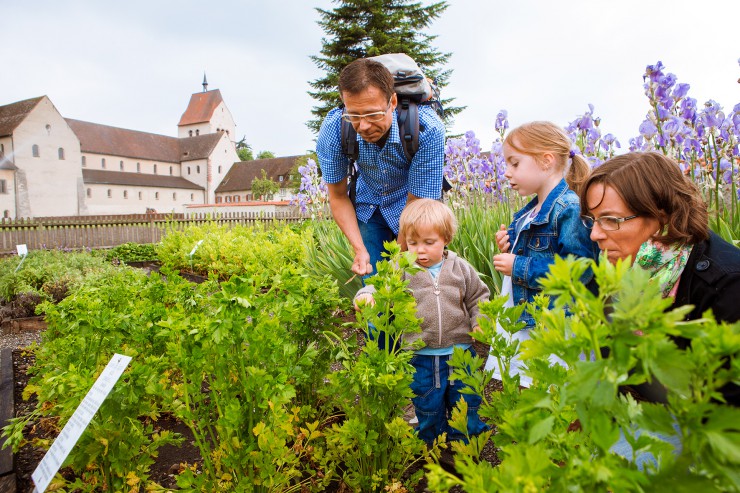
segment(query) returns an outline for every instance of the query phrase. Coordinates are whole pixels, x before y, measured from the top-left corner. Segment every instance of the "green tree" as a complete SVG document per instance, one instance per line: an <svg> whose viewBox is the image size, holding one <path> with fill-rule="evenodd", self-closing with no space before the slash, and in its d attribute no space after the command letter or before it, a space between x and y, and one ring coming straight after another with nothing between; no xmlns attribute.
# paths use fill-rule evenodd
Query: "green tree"
<svg viewBox="0 0 740 493"><path fill-rule="evenodd" d="M332 10L316 9L322 18L318 23L329 37L322 39L321 56L310 56L314 63L325 72L325 76L309 83L314 90L308 92L318 103L312 110L314 118L306 124L316 133L328 111L340 105L340 99L337 87L340 70L354 59L390 53L404 52L416 61L427 76L435 80L440 88L447 85L452 70L442 68L452 54L441 53L431 45L436 36L425 33L432 22L442 14L448 6L447 1L439 1L423 7L419 1L407 0L334 0L340 5ZM452 99L444 100L447 123L464 108L448 106Z"/></svg>
<svg viewBox="0 0 740 493"><path fill-rule="evenodd" d="M271 159L276 157L274 153L270 151L264 150L265 151L260 151L257 156L257 159Z"/></svg>
<svg viewBox="0 0 740 493"><path fill-rule="evenodd" d="M263 168L261 178L254 178L251 184L251 191L255 199L262 197L267 197L268 195L272 195L278 192L280 188L279 184L266 176L266 172Z"/></svg>
<svg viewBox="0 0 740 493"><path fill-rule="evenodd" d="M254 159L253 152L250 145L246 143L246 135L240 141L236 143L235 148L236 146L237 155L241 161L250 161Z"/></svg>

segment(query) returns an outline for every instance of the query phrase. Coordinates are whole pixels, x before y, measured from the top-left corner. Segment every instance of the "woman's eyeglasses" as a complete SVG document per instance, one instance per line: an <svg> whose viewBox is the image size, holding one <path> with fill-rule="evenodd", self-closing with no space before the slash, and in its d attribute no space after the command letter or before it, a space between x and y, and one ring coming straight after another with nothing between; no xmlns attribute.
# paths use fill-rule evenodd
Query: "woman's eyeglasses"
<svg viewBox="0 0 740 493"><path fill-rule="evenodd" d="M363 119L370 123L374 123L383 120L391 106L392 95L390 100L389 98L387 109L383 111L374 112L360 115L358 114L343 113L342 118L349 123L355 124L359 124Z"/></svg>
<svg viewBox="0 0 740 493"><path fill-rule="evenodd" d="M625 217L603 216L598 218L594 218L590 216L582 215L581 220L584 226L589 229L593 229L594 223L598 223L601 229L607 231L614 231L620 229L620 224L626 221L639 217L639 215L633 215Z"/></svg>

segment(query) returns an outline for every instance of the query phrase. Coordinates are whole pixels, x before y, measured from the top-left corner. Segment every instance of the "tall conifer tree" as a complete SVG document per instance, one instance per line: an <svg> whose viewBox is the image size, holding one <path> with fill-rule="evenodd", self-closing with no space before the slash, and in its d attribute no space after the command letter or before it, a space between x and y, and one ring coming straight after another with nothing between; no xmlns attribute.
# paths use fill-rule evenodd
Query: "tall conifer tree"
<svg viewBox="0 0 740 493"><path fill-rule="evenodd" d="M354 59L390 53L406 53L416 61L427 76L435 80L440 88L448 83L451 72L442 67L450 57L451 53L441 53L432 46L432 41L438 36L426 34L427 28L448 8L447 1L437 1L425 7L422 3L408 0L334 0L340 5L332 10L316 9L322 18L318 23L328 36L322 40L321 56L311 56L315 64L326 72L325 76L310 83L313 90L308 92L318 103L312 110L315 118L308 122L309 128L318 133L322 120L330 110L340 105L340 99L337 87L341 69ZM445 100L445 119L449 121L450 117L460 112L463 108L449 106L450 100Z"/></svg>

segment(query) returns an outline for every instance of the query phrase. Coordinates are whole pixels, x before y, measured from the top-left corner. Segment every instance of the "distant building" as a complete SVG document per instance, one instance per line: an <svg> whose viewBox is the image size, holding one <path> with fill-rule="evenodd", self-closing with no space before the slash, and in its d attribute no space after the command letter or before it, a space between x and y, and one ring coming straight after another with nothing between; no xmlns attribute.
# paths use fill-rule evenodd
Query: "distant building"
<svg viewBox="0 0 740 493"><path fill-rule="evenodd" d="M0 106L0 211L4 217L16 218L29 217L141 213L153 209L159 212L181 212L189 205L214 203L217 199L217 190L238 159L234 143L235 123L218 90L193 94L178 124L178 138L63 118L47 96L43 96Z"/></svg>
<svg viewBox="0 0 740 493"><path fill-rule="evenodd" d="M263 200L282 202L290 201L293 197L293 192L299 183L300 178L295 170L297 161L301 156L284 157L254 160L235 163L216 189L215 204L245 202ZM265 176L278 184L280 188L276 194L266 197L255 197L252 191L252 184L253 180L262 178L262 170L266 171Z"/></svg>

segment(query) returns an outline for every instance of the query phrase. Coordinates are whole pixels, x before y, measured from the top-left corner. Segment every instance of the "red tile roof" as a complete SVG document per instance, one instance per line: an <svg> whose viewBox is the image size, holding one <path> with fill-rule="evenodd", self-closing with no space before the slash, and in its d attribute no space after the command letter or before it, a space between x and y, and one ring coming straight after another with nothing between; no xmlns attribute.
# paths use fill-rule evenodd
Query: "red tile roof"
<svg viewBox="0 0 740 493"><path fill-rule="evenodd" d="M211 154L225 132L221 131L215 133L183 138L179 139L180 149L180 160L183 162L201 159L207 159Z"/></svg>
<svg viewBox="0 0 740 493"><path fill-rule="evenodd" d="M82 169L83 181L86 184L103 184L170 188L200 190L204 190L204 188L182 177L125 172L102 170Z"/></svg>
<svg viewBox="0 0 740 493"><path fill-rule="evenodd" d="M33 98L21 101L2 106L0 106L0 136L12 135L13 132L17 127L45 96Z"/></svg>
<svg viewBox="0 0 740 493"><path fill-rule="evenodd" d="M192 94L191 99L186 110L182 116L178 126L182 126L200 123L209 122L216 108L223 100L220 91L217 89L214 90Z"/></svg>
<svg viewBox="0 0 740 493"><path fill-rule="evenodd" d="M137 159L143 159L155 161L176 163L180 163L180 151L178 138L114 127L66 118L67 122L80 140L81 151L96 154L112 155Z"/></svg>
<svg viewBox="0 0 740 493"><path fill-rule="evenodd" d="M282 188L292 185L287 181L287 177L300 156L290 156L288 157L272 158L238 162L233 165L215 191L217 193L250 190L252 181L256 178L261 178L261 172L264 168L267 177L277 181ZM279 175L286 176L284 182L279 182Z"/></svg>

